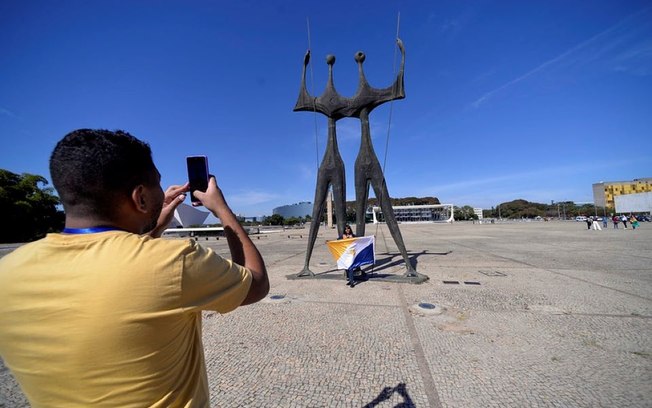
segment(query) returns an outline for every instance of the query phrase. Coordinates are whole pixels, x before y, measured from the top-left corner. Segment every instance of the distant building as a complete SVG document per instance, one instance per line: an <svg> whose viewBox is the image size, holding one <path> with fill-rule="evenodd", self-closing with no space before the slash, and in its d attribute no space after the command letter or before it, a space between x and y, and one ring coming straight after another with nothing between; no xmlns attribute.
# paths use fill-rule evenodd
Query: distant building
<svg viewBox="0 0 652 408"><path fill-rule="evenodd" d="M248 222L261 222L263 221L265 217L263 216L242 216L243 221Z"/></svg>
<svg viewBox="0 0 652 408"><path fill-rule="evenodd" d="M393 211L397 222L405 223L444 222L450 223L454 221L454 213L452 204L434 204L430 205L392 206ZM372 217L372 221L374 224L385 221L380 207L374 206L371 213Z"/></svg>
<svg viewBox="0 0 652 408"><path fill-rule="evenodd" d="M615 209L616 213L652 213L652 192L643 193L622 195L620 195L615 197Z"/></svg>
<svg viewBox="0 0 652 408"><path fill-rule="evenodd" d="M272 210L272 213L280 215L285 218L295 217L298 218L304 218L307 216L311 216L313 208L312 202L300 202L294 204L277 207Z"/></svg>
<svg viewBox="0 0 652 408"><path fill-rule="evenodd" d="M203 224L210 213L198 209L189 205L182 203L177 208L175 211L174 217L168 228L172 228L183 227L187 228L191 226L198 226Z"/></svg>
<svg viewBox="0 0 652 408"><path fill-rule="evenodd" d="M628 181L622 181L602 182L593 184L593 194L595 206L615 208L615 197L623 195L652 192L652 178L641 178Z"/></svg>
<svg viewBox="0 0 652 408"><path fill-rule="evenodd" d="M483 218L483 209L481 208L473 208L474 213L478 218L478 220L482 220Z"/></svg>

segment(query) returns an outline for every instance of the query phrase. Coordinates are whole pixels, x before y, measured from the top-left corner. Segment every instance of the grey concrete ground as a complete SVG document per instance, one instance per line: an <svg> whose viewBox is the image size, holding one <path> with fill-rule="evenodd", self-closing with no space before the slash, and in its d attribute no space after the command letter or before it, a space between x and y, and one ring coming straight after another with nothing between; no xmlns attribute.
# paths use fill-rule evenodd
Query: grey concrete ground
<svg viewBox="0 0 652 408"><path fill-rule="evenodd" d="M585 223L538 222L505 224L401 225L404 238L419 271L431 279L422 285L400 284L372 278L353 288L346 286L341 272L333 271L333 262L323 243L335 237L335 231L321 231L311 264L313 271L331 279L289 280L285 277L302 269L307 230L265 235L255 240L266 260L272 284L271 295L285 295L281 300L270 299L225 315L205 314L204 336L212 405L230 407L652 407L652 223L644 223L638 230L587 230ZM377 275L404 273L399 255L386 227L368 226L368 233L377 233ZM25 406L22 395L4 367L0 365L0 406ZM225 240L202 241L221 254L229 254ZM435 310L416 307L419 302L433 303Z"/></svg>

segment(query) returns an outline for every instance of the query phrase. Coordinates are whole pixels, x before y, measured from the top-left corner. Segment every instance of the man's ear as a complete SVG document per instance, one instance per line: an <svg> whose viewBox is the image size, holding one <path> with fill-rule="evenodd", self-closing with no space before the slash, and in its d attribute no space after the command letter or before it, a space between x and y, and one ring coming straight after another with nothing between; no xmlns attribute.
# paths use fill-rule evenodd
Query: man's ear
<svg viewBox="0 0 652 408"><path fill-rule="evenodd" d="M148 213L148 201L146 196L146 192L144 187L142 184L135 187L132 191L131 199L135 209L139 212L144 213Z"/></svg>

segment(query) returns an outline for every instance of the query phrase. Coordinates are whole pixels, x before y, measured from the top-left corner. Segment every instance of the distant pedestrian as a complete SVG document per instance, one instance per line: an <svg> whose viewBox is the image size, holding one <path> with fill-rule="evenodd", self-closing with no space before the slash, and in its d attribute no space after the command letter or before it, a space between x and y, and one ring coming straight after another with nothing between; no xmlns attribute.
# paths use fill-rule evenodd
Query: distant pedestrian
<svg viewBox="0 0 652 408"><path fill-rule="evenodd" d="M636 229L639 225L639 223L636 217L632 215L630 219L630 223L631 223L633 229Z"/></svg>
<svg viewBox="0 0 652 408"><path fill-rule="evenodd" d="M618 216L617 215L613 215L612 220L614 229L618 229L618 224L620 220Z"/></svg>
<svg viewBox="0 0 652 408"><path fill-rule="evenodd" d="M623 224L625 230L626 228L627 230L627 223L628 219L626 215L623 214L621 217L621 220Z"/></svg>
<svg viewBox="0 0 652 408"><path fill-rule="evenodd" d="M608 226L608 218L605 216L603 216L602 219L602 223L604 228L607 228Z"/></svg>
<svg viewBox="0 0 652 408"><path fill-rule="evenodd" d="M601 231L602 229L598 221L597 216L593 217L591 217L592 221L592 228L595 230L599 230Z"/></svg>
<svg viewBox="0 0 652 408"><path fill-rule="evenodd" d="M593 222L590 216L588 217L586 217L587 229L590 230L592 225L592 221Z"/></svg>

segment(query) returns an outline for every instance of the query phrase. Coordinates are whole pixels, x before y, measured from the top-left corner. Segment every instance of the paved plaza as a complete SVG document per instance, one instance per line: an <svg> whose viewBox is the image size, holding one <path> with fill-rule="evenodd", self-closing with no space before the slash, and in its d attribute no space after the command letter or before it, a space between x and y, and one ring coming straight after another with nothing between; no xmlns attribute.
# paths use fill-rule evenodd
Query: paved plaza
<svg viewBox="0 0 652 408"><path fill-rule="evenodd" d="M213 406L241 407L652 407L652 223L643 223L639 229L587 230L585 222L527 222L498 224L401 224L401 232L418 271L431 279L422 285L392 282L385 277L404 274L402 260L386 226L367 225L367 234L376 234L377 265L370 279L349 288L323 243L336 237L336 231L321 229L310 265L318 279L286 279L303 268L308 229L253 236L267 263L271 284L270 297L226 315L204 314L204 344ZM0 407L28 406L6 368L0 364ZM225 239L200 240L220 254L229 255ZM432 304L434 308L419 307L420 302Z"/></svg>

